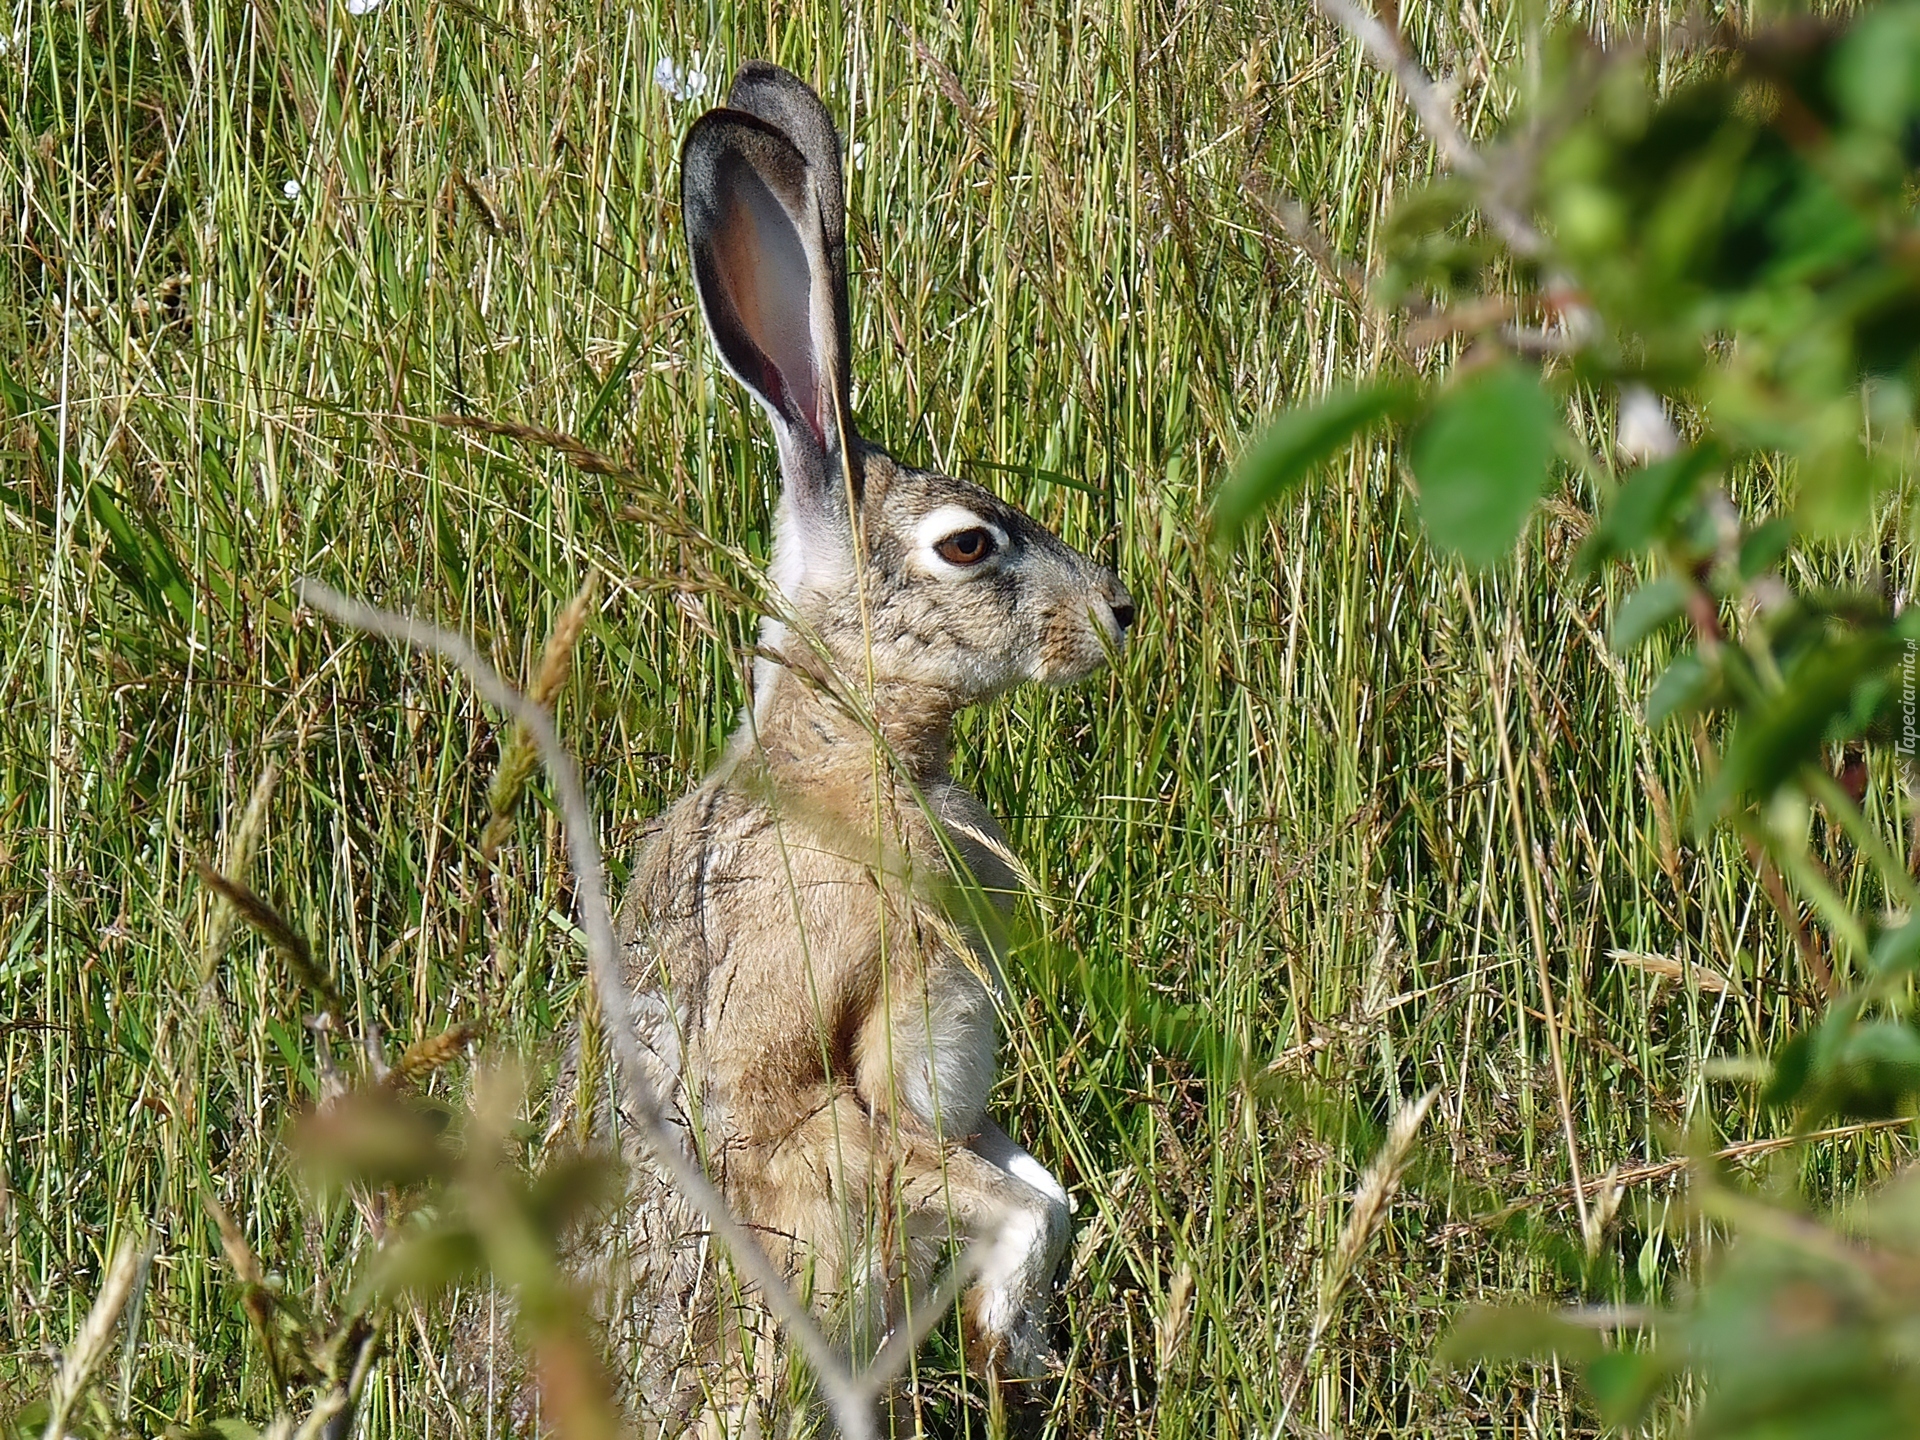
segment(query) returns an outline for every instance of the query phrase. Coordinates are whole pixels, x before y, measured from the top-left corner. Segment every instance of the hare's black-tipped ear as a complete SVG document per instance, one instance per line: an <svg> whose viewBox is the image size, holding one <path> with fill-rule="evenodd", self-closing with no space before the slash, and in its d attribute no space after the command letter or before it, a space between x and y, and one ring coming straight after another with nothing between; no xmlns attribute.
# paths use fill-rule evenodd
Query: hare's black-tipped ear
<svg viewBox="0 0 1920 1440"><path fill-rule="evenodd" d="M749 59L737 70L728 93L727 106L765 121L786 136L800 152L813 176L831 282L837 299L837 323L840 336L850 334L845 238L844 186L841 138L820 96L796 75L770 62ZM850 357L844 344L840 346L838 384L842 394L850 393Z"/></svg>
<svg viewBox="0 0 1920 1440"><path fill-rule="evenodd" d="M682 150L683 214L702 312L724 362L765 406L777 427L786 493L805 519L843 520L845 505L839 455L851 438L842 432L848 410L847 316L843 241L844 227L837 188L825 207L828 191L799 147L782 129L750 113L721 108L706 113L691 127Z"/></svg>

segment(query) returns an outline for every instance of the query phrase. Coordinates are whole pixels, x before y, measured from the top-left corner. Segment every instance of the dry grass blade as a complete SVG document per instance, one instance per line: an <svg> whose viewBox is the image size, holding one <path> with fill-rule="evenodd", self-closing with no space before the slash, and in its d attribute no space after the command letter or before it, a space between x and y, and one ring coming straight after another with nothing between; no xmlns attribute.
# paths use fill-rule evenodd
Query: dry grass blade
<svg viewBox="0 0 1920 1440"><path fill-rule="evenodd" d="M225 871L243 883L264 828L268 807L279 776L278 766L270 762L260 772L244 810L229 839ZM239 905L229 904L216 906L203 942L201 980L204 985L211 977L225 951L231 932L232 921L241 911Z"/></svg>
<svg viewBox="0 0 1920 1440"><path fill-rule="evenodd" d="M1607 952L1609 958L1619 965L1664 979L1685 983L1691 980L1700 990L1718 994L1739 994L1739 988L1726 976L1711 968L1696 962L1686 962L1668 956L1614 948Z"/></svg>
<svg viewBox="0 0 1920 1440"><path fill-rule="evenodd" d="M310 946L304 937L269 904L244 884L221 874L197 857L193 863L198 878L229 904L246 923L274 945L288 961L298 982L314 993L324 1011L340 1033L351 1033L346 1026L344 1002L336 988L314 962Z"/></svg>
<svg viewBox="0 0 1920 1440"><path fill-rule="evenodd" d="M574 760L559 740L547 712L516 691L462 637L428 623L365 605L309 578L297 587L300 601L362 631L435 653L464 672L485 700L512 714L534 736L558 793L578 894L592 980L600 995L601 1011L636 1121L647 1140L656 1165L707 1220L737 1266L759 1290L815 1372L841 1433L861 1440L876 1434L869 1389L850 1373L844 1361L747 1229L734 1217L717 1190L668 1132L647 1077L646 1062L628 1005L595 825Z"/></svg>
<svg viewBox="0 0 1920 1440"><path fill-rule="evenodd" d="M264 1276L252 1248L230 1212L220 1200L210 1192L204 1192L202 1198L214 1220L220 1235L223 1249L237 1277L246 1285L256 1286L264 1283Z"/></svg>
<svg viewBox="0 0 1920 1440"><path fill-rule="evenodd" d="M98 1296L64 1356L48 1392L48 1421L44 1432L45 1440L64 1440L68 1416L105 1353L114 1328L154 1256L156 1242L151 1238L140 1241L124 1239L116 1252Z"/></svg>
<svg viewBox="0 0 1920 1440"><path fill-rule="evenodd" d="M228 1262L242 1285L242 1305L255 1331L266 1359L276 1398L284 1400L289 1384L285 1361L272 1322L272 1301L266 1289L264 1273L247 1238L225 1205L210 1190L202 1189L202 1200L215 1221Z"/></svg>
<svg viewBox="0 0 1920 1440"><path fill-rule="evenodd" d="M1163 1373L1169 1368L1177 1356L1189 1330L1192 1312L1195 1279L1191 1264L1181 1262L1169 1283L1166 1301L1155 1325L1155 1352L1158 1367Z"/></svg>
<svg viewBox="0 0 1920 1440"><path fill-rule="evenodd" d="M1385 1140L1354 1190L1349 1215L1336 1246L1321 1290L1315 1324L1316 1330L1323 1330L1364 1252L1382 1227L1392 1200L1398 1189L1420 1127L1439 1092L1434 1088L1398 1110L1391 1123Z"/></svg>
<svg viewBox="0 0 1920 1440"><path fill-rule="evenodd" d="M522 423L454 413L443 413L433 417L432 424L533 443L560 453L570 464L586 473L616 477L635 477L631 468L587 445L566 432Z"/></svg>
<svg viewBox="0 0 1920 1440"><path fill-rule="evenodd" d="M1911 1127L1911 1118L1898 1117L1853 1123L1726 1145L1710 1153L1715 1162L1746 1163L1791 1149L1799 1149L1823 1141L1849 1139ZM1637 1165L1612 1167L1605 1175L1586 1180L1583 1185L1590 1195L1604 1197L1614 1191L1663 1180L1684 1173L1697 1164L1693 1157L1685 1156ZM1530 1206L1572 1199L1571 1185L1525 1194L1479 1218L1475 1223L1483 1227L1496 1225Z"/></svg>

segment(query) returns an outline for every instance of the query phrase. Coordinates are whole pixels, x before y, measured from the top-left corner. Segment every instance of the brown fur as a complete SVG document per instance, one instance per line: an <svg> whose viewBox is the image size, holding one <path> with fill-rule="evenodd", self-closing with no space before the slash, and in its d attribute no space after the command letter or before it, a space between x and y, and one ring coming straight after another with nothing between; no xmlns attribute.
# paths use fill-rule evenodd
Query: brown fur
<svg viewBox="0 0 1920 1440"><path fill-rule="evenodd" d="M831 389L846 338L833 318L838 215L813 216L814 196L838 196L837 139L811 91L772 67L748 67L734 88L762 110L711 112L688 140L688 222L706 312L722 351L774 418L786 474L773 573L787 612L765 629L752 706L721 765L654 828L638 860L618 919L634 1007L677 1131L776 1261L863 1352L870 1353L954 1242L980 1242L985 1266L962 1311L974 1359L994 1372L1033 1373L1045 1366L1051 1277L1066 1241L1065 1193L985 1115L1000 1004L999 919L1020 884L1000 827L950 776L951 725L957 712L1027 680L1061 684L1092 673L1123 642L1133 607L1118 579L979 486L903 466L850 432L844 395ZM733 1294L689 1215L642 1166L631 1231L656 1304L684 1307L693 1340L681 1359L736 1359L738 1331L766 1332L752 1297ZM711 1413L772 1382L768 1346L722 1379L703 1378ZM980 564L943 561L943 540L990 530L993 553ZM812 359L795 360L799 332L811 335ZM792 130L772 129L764 116L800 117Z"/></svg>

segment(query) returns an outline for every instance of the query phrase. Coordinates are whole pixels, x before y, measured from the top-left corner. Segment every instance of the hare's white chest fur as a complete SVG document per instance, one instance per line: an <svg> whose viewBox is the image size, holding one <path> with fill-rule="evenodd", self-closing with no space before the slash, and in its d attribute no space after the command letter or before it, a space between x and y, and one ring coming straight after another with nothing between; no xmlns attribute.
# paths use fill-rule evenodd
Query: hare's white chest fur
<svg viewBox="0 0 1920 1440"><path fill-rule="evenodd" d="M1012 855L1002 828L976 797L949 781L933 787L927 797L929 810L992 906L974 917L979 923L963 926L971 954L951 956L952 964L930 967L923 1021L905 1028L903 1049L897 1056L906 1086L903 1098L921 1118L947 1138L962 1139L978 1133L994 1078L999 1037L998 1011L1006 996L999 954L1003 942L999 920L1009 911L1019 882L1008 862Z"/></svg>

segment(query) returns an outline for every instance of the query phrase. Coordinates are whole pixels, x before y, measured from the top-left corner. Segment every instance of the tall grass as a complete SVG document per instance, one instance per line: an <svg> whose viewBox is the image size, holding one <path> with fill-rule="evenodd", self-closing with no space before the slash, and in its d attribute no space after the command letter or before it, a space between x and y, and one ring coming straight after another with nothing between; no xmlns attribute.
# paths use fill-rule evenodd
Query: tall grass
<svg viewBox="0 0 1920 1440"><path fill-rule="evenodd" d="M675 209L677 139L700 106L655 84L657 61L702 59L713 99L740 58L769 56L819 83L851 141L856 407L866 429L910 459L991 483L1120 568L1143 616L1121 671L1074 692L1027 693L967 721L959 761L1042 882L996 1113L1065 1179L1079 1208L1050 1423L1059 1433L1269 1435L1281 1415L1323 1434L1583 1434L1593 1426L1553 1371L1439 1371L1430 1354L1460 1300L1516 1293L1627 1299L1684 1279L1699 1237L1669 1178L1629 1188L1588 1265L1571 1183L1666 1155L1690 1126L1755 1139L1778 1127L1708 1062L1775 1043L1810 1013L1811 988L1737 845L1681 826L1694 750L1636 718L1652 672L1605 649L1609 586L1567 575L1588 499L1574 484L1509 568L1469 581L1425 551L1389 455L1362 452L1230 558L1211 553L1204 505L1246 432L1376 354L1384 331L1270 228L1247 172L1291 194L1353 256L1432 157L1388 86L1305 4L690 6L388 0L359 16L327 3L23 0L0 24L0 385L0 1045L8 1104L0 1115L0 1409L42 1392L124 1239L160 1238L133 1341L102 1393L142 1432L272 1408L205 1197L219 1198L288 1292L319 1302L345 1284L363 1232L350 1205L313 1203L284 1159L281 1128L316 1087L299 995L272 952L250 936L219 943L192 863L225 855L261 768L282 766L251 878L311 940L360 1022L408 1039L481 1018L493 1045L549 1065L582 997L569 877L550 812L531 808L483 897L475 861L502 724L440 667L341 635L292 605L303 574L469 631L508 675L528 676L555 616L594 570L607 581L558 713L586 768L613 863L713 757L739 708L750 575L687 539L620 518L641 492L762 556L776 471L765 433L700 337ZM1414 5L1400 21L1482 131L1521 82L1522 7ZM365 1407L369 1435L482 1433L442 1372L442 1322L424 1311L397 1328ZM1400 1104L1435 1087L1427 1156L1321 1316L1352 1190ZM558 427L628 462L640 481L581 475L553 456L430 424L443 411ZM1881 1134L1822 1142L1802 1162L1823 1187L1882 1172L1905 1143ZM919 1378L940 1427L983 1423L937 1343ZM1566 1096L1549 1061L1548 1014L1561 1026Z"/></svg>

